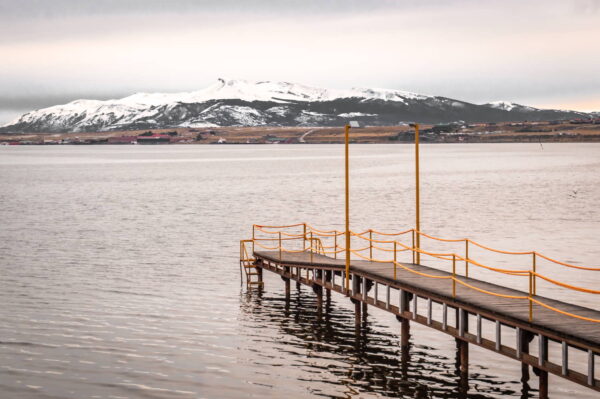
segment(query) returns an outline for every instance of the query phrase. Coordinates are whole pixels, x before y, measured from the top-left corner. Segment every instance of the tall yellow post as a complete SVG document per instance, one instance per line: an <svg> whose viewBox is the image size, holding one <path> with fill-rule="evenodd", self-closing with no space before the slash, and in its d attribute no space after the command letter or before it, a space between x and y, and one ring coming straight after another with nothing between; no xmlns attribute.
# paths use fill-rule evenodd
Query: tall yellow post
<svg viewBox="0 0 600 399"><path fill-rule="evenodd" d="M465 277L469 278L469 240L467 239L465 239Z"/></svg>
<svg viewBox="0 0 600 399"><path fill-rule="evenodd" d="M532 280L533 278L532 285L532 289L533 295L537 295L536 292L536 253L534 250L532 254L533 256L532 268L533 270L533 275Z"/></svg>
<svg viewBox="0 0 600 399"><path fill-rule="evenodd" d="M415 209L416 213L416 246L420 251L420 196L419 165L419 124L414 124L415 130L415 165L416 199L416 205ZM416 254L416 264L420 264L420 254L418 251Z"/></svg>
<svg viewBox="0 0 600 399"><path fill-rule="evenodd" d="M350 239L349 216L349 206L350 208L349 199L349 135L350 125L346 124L345 127L345 285L346 293L349 294L350 254Z"/></svg>
<svg viewBox="0 0 600 399"><path fill-rule="evenodd" d="M307 229L306 223L303 223L303 241L304 239L303 246L303 250L306 250L306 227Z"/></svg>

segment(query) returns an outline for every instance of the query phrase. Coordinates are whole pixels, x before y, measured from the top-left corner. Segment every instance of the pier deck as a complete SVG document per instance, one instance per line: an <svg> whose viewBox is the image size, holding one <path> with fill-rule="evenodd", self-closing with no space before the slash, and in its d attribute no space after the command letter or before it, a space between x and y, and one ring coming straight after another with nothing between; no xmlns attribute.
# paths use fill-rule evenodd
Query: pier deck
<svg viewBox="0 0 600 399"><path fill-rule="evenodd" d="M394 263L385 263L362 260L352 260L350 266L351 290L346 292L344 284L345 260L308 252L254 251L253 258L262 280L262 269L278 273L286 282L286 289L289 293L289 279L311 286L317 295L322 295L323 289L348 295L357 307L370 305L391 312L404 322L408 332L408 321L415 321L455 337L463 363L468 361L468 344L477 345L509 357L531 366L538 372L551 373L596 390L600 392L600 381L595 376L595 358L600 352L600 329L597 323L566 316L533 303L533 319L529 320L530 300L491 296L457 283L454 288L451 280L422 277L414 272L424 273L435 276L448 277L449 273L426 266L409 263L400 263L412 273L397 265L394 279ZM543 297L537 297L544 303L562 311L593 319L600 319L599 311ZM509 296L527 296L528 293L470 278L456 276L460 280L479 289ZM569 351L582 350L587 357L587 373L573 370L569 364ZM548 357L548 342L558 343L561 347L558 355L560 362L555 363ZM495 337L483 336L482 322L495 324ZM503 342L501 338L509 330L514 331L514 342ZM537 348L529 349L535 338ZM547 383L547 374L541 374L545 378ZM440 315L439 304L443 307Z"/></svg>

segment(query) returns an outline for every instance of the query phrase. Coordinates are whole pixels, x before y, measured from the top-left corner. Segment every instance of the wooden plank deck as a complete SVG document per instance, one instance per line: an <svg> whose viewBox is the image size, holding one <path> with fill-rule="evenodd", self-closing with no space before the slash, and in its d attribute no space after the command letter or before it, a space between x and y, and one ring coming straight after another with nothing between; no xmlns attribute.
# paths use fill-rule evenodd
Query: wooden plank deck
<svg viewBox="0 0 600 399"><path fill-rule="evenodd" d="M498 297L476 291L456 283L456 296L452 298L452 282L448 279L438 279L423 277L397 266L396 280L393 275L393 263L379 263L362 260L351 260L351 272L371 280L382 282L448 303L453 303L479 314L490 314L500 319L547 333L569 342L574 345L593 350L597 354L600 350L600 324L563 315L536 304L533 307L533 321L529 323L529 300ZM311 254L306 252L296 253L281 253L281 260L279 251L256 251L254 256L288 266L297 266L305 268L323 268L345 270L345 259L334 259L320 254ZM590 318L600 319L599 311L536 295L535 298L548 305L567 312ZM500 294L518 296L528 296L525 292L470 278L458 277L464 281L478 288ZM425 266L408 263L401 263L406 267L419 272L441 276L449 276L449 273Z"/></svg>

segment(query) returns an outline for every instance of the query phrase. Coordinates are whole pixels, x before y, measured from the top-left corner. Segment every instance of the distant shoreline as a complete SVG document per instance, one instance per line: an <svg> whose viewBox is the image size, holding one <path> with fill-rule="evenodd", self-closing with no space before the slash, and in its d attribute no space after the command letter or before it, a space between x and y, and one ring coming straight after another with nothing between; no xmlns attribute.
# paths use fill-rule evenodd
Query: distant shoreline
<svg viewBox="0 0 600 399"><path fill-rule="evenodd" d="M0 145L130 145L134 143L143 145L200 144L335 144L344 142L343 127L283 127L264 126L258 127L175 128L129 131L56 133L0 134ZM531 122L422 125L420 131L420 142L424 143L509 143L600 142L600 123L584 123L577 121L553 121L551 122ZM398 144L414 142L414 131L408 126L373 126L349 130L351 143L379 143Z"/></svg>

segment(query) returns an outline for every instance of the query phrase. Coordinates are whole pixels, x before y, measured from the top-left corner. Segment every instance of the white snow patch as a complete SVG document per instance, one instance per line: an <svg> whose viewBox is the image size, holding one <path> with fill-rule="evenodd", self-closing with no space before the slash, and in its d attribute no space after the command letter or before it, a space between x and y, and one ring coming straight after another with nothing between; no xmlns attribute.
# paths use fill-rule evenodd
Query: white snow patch
<svg viewBox="0 0 600 399"><path fill-rule="evenodd" d="M350 112L346 113L342 113L337 115L340 117L352 117L371 116L377 116L377 114L364 113L358 112Z"/></svg>

